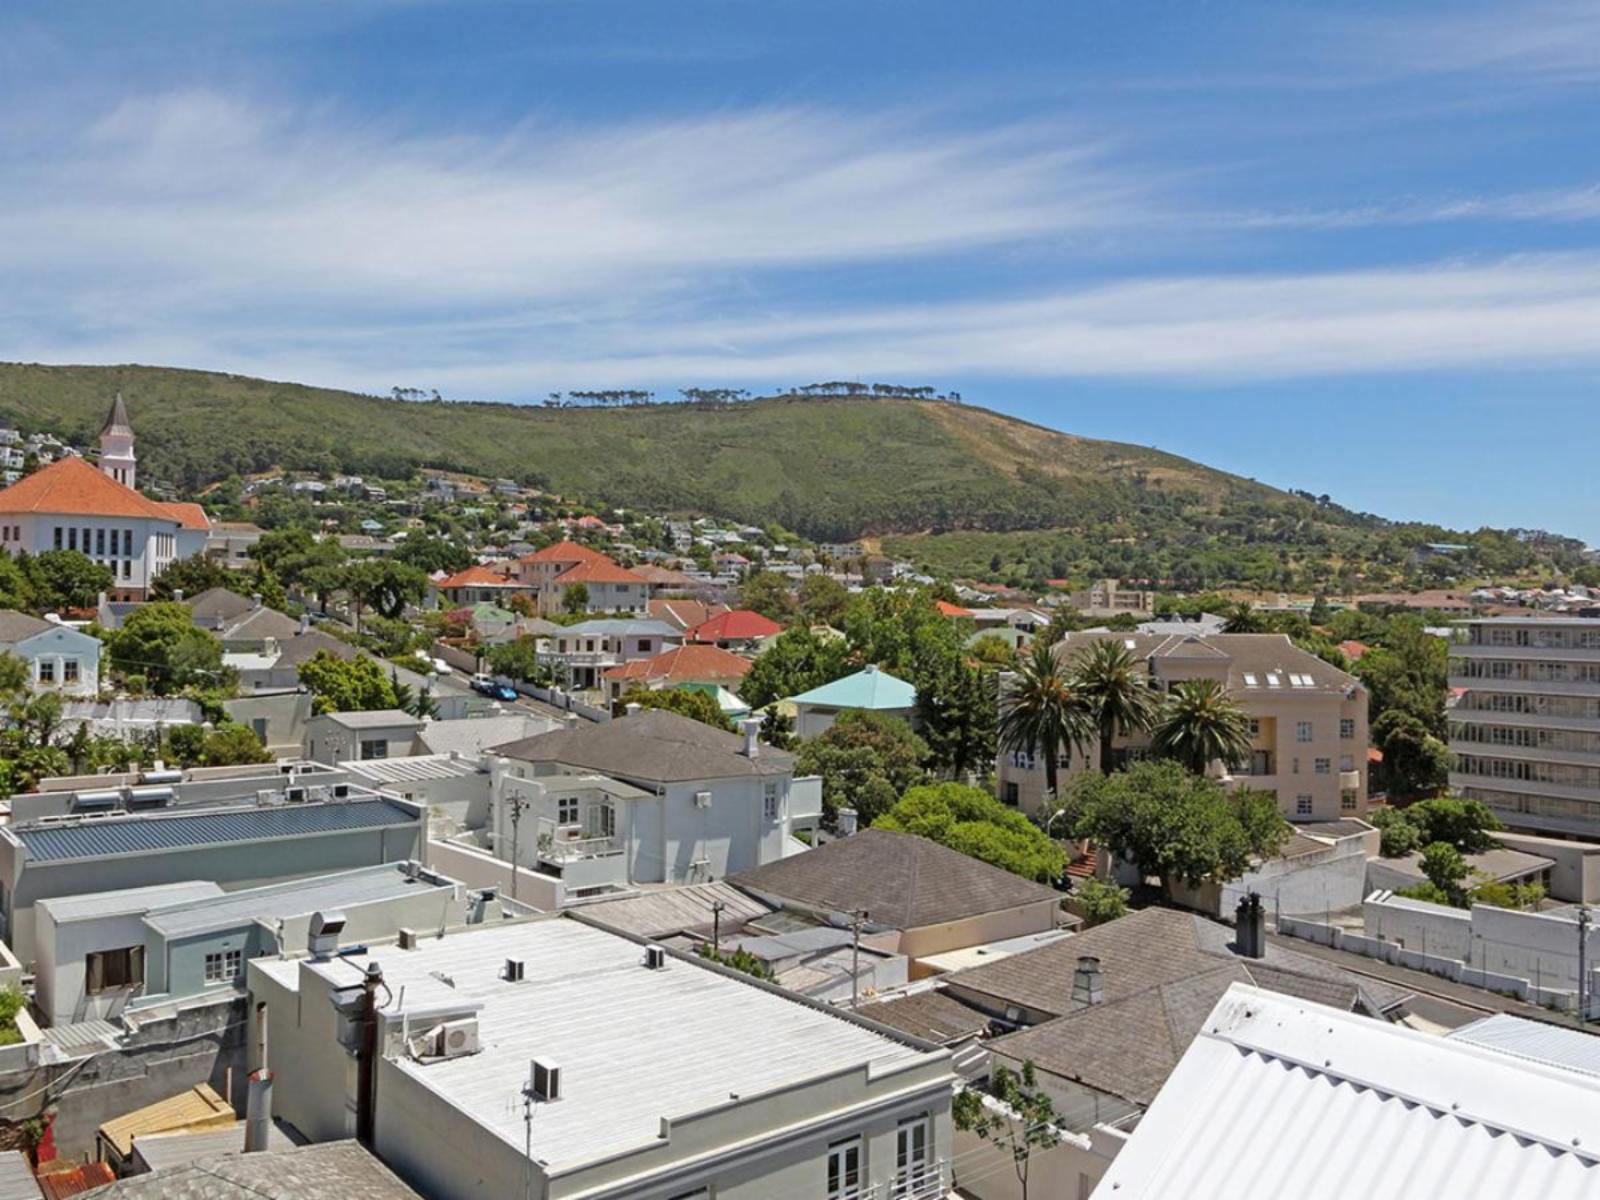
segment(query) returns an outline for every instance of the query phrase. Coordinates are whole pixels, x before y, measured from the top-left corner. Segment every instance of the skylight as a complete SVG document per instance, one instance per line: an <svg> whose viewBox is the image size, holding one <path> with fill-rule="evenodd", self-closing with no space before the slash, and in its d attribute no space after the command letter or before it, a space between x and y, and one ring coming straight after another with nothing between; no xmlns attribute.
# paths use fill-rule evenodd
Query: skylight
<svg viewBox="0 0 1600 1200"><path fill-rule="evenodd" d="M1251 687L1255 687L1259 686L1258 679L1254 673L1245 672L1242 677L1246 686Z"/></svg>
<svg viewBox="0 0 1600 1200"><path fill-rule="evenodd" d="M1268 686L1273 688L1282 686L1282 680L1280 675L1276 673L1268 673L1266 677Z"/></svg>

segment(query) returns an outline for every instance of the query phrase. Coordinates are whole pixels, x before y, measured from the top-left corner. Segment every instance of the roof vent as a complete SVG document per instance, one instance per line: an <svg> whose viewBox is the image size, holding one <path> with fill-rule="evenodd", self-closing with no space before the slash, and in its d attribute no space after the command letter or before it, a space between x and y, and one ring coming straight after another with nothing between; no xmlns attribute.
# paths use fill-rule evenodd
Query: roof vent
<svg viewBox="0 0 1600 1200"><path fill-rule="evenodd" d="M401 950L410 951L417 949L421 938L415 929L402 927L398 931L398 945Z"/></svg>
<svg viewBox="0 0 1600 1200"><path fill-rule="evenodd" d="M535 1058L531 1063L530 1078L526 1093L533 1101L549 1103L558 1101L561 1097L561 1068L552 1061Z"/></svg>
<svg viewBox="0 0 1600 1200"><path fill-rule="evenodd" d="M1082 1005L1097 1005L1103 1001L1103 983L1100 965L1100 961L1096 956L1079 956L1077 968L1074 973L1072 998L1075 1003Z"/></svg>
<svg viewBox="0 0 1600 1200"><path fill-rule="evenodd" d="M521 982L525 976L525 960L515 957L506 959L504 968L503 977L507 982Z"/></svg>
<svg viewBox="0 0 1600 1200"><path fill-rule="evenodd" d="M662 970L666 964L666 952L663 946L652 944L646 946L644 963L647 968L653 970Z"/></svg>
<svg viewBox="0 0 1600 1200"><path fill-rule="evenodd" d="M308 936L308 947L314 960L326 960L337 950L339 934L343 932L347 922L344 913L335 910L314 912L310 920Z"/></svg>
<svg viewBox="0 0 1600 1200"><path fill-rule="evenodd" d="M694 794L694 803L697 808L704 809L709 809L712 804L712 793L709 791L699 791Z"/></svg>

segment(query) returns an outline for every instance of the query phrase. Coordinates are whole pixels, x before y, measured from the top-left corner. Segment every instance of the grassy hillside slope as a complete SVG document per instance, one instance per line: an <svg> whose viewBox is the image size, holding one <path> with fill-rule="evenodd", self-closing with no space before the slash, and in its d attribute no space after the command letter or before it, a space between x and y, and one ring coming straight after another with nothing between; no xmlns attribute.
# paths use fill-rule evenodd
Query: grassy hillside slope
<svg viewBox="0 0 1600 1200"><path fill-rule="evenodd" d="M556 491L627 506L704 511L756 522L776 521L821 540L862 534L1123 527L1130 533L1244 511L1301 522L1315 511L1305 500L1148 448L1075 437L973 407L930 401L857 397L774 397L725 406L666 404L610 409L552 409L456 402L413 402L207 372L149 367L61 367L0 363L0 418L90 441L115 391L122 391L138 432L140 458L150 473L191 490L220 479L279 466L395 477L423 465L537 482ZM1344 519L1323 509L1319 519Z"/></svg>

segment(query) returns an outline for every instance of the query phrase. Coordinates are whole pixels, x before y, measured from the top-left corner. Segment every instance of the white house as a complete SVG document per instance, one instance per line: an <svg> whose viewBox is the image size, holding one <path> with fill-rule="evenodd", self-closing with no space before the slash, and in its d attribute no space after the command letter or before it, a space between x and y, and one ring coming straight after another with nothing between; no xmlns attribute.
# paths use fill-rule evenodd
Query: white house
<svg viewBox="0 0 1600 1200"><path fill-rule="evenodd" d="M411 754L424 721L400 709L325 713L313 717L305 723L305 758L328 765L336 765L344 762L403 757Z"/></svg>
<svg viewBox="0 0 1600 1200"><path fill-rule="evenodd" d="M788 1200L794 1198L938 1200L948 1194L953 1133L951 1054L728 970L565 917L514 922L422 939L405 951L386 946L297 960L253 959L247 964L254 1028L247 1032L253 1068L266 1061L274 1073L273 1111L315 1142L369 1133L374 1151L403 1179L429 1197L542 1197L548 1200ZM375 1042L365 1038L363 985L374 990Z"/></svg>
<svg viewBox="0 0 1600 1200"><path fill-rule="evenodd" d="M36 692L56 692L65 697L92 697L98 693L101 644L97 638L67 626L14 611L0 610L0 653L12 653L28 664L31 689Z"/></svg>
<svg viewBox="0 0 1600 1200"><path fill-rule="evenodd" d="M136 468L132 430L119 393L101 431L101 466L97 468L77 456L65 456L0 491L0 551L36 554L52 550L77 550L112 571L114 581L109 593L112 600L145 600L153 580L170 563L205 551L211 523L198 504L156 502L135 491Z"/></svg>
<svg viewBox="0 0 1600 1200"><path fill-rule="evenodd" d="M816 824L821 812L820 779L793 779L794 756L760 744L750 721L742 738L664 710L649 710L606 723L569 728L494 748L493 827L499 858L511 860L511 813L518 813L518 862L549 869L569 883L582 878L585 886L701 882L752 869L785 856L793 829Z"/></svg>
<svg viewBox="0 0 1600 1200"><path fill-rule="evenodd" d="M568 626L542 640L538 654L539 663L553 668L567 686L581 690L600 686L605 671L633 661L649 659L683 644L685 633L662 621L643 619L610 618L591 620Z"/></svg>

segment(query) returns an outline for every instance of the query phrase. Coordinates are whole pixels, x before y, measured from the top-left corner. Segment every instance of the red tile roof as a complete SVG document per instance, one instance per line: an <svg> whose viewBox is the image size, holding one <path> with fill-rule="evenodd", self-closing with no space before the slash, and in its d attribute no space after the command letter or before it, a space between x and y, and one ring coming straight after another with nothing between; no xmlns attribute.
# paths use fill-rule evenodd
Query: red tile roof
<svg viewBox="0 0 1600 1200"><path fill-rule="evenodd" d="M206 531L210 531L210 521L203 508L199 504L187 502L168 502L158 505L176 519L183 528Z"/></svg>
<svg viewBox="0 0 1600 1200"><path fill-rule="evenodd" d="M1370 650L1369 646L1359 641L1349 640L1338 643L1338 647L1345 656L1352 662L1358 661Z"/></svg>
<svg viewBox="0 0 1600 1200"><path fill-rule="evenodd" d="M748 640L775 636L783 631L783 626L752 610L738 609L719 614L688 630L686 635L687 641L709 643L727 640Z"/></svg>
<svg viewBox="0 0 1600 1200"><path fill-rule="evenodd" d="M611 561L607 556L586 546L566 539L525 556L519 561L523 563L578 563L598 560Z"/></svg>
<svg viewBox="0 0 1600 1200"><path fill-rule="evenodd" d="M644 579L604 556L599 556L598 560L592 560L581 562L558 575L552 582L558 587L574 583L605 583L646 584Z"/></svg>
<svg viewBox="0 0 1600 1200"><path fill-rule="evenodd" d="M53 514L141 518L176 521L181 519L165 506L146 498L136 491L114 480L96 467L77 457L65 457L40 469L0 492L0 514Z"/></svg>
<svg viewBox="0 0 1600 1200"><path fill-rule="evenodd" d="M437 590L451 590L471 586L479 587L490 586L519 587L525 586L481 564L475 564L438 582L434 585Z"/></svg>
<svg viewBox="0 0 1600 1200"><path fill-rule="evenodd" d="M972 610L941 600L936 600L936 607L943 616L954 618L969 618L973 616Z"/></svg>
<svg viewBox="0 0 1600 1200"><path fill-rule="evenodd" d="M748 660L713 645L695 644L673 649L651 658L632 661L605 671L602 678L613 681L661 682L670 685L681 683L738 683L751 669L753 664Z"/></svg>

